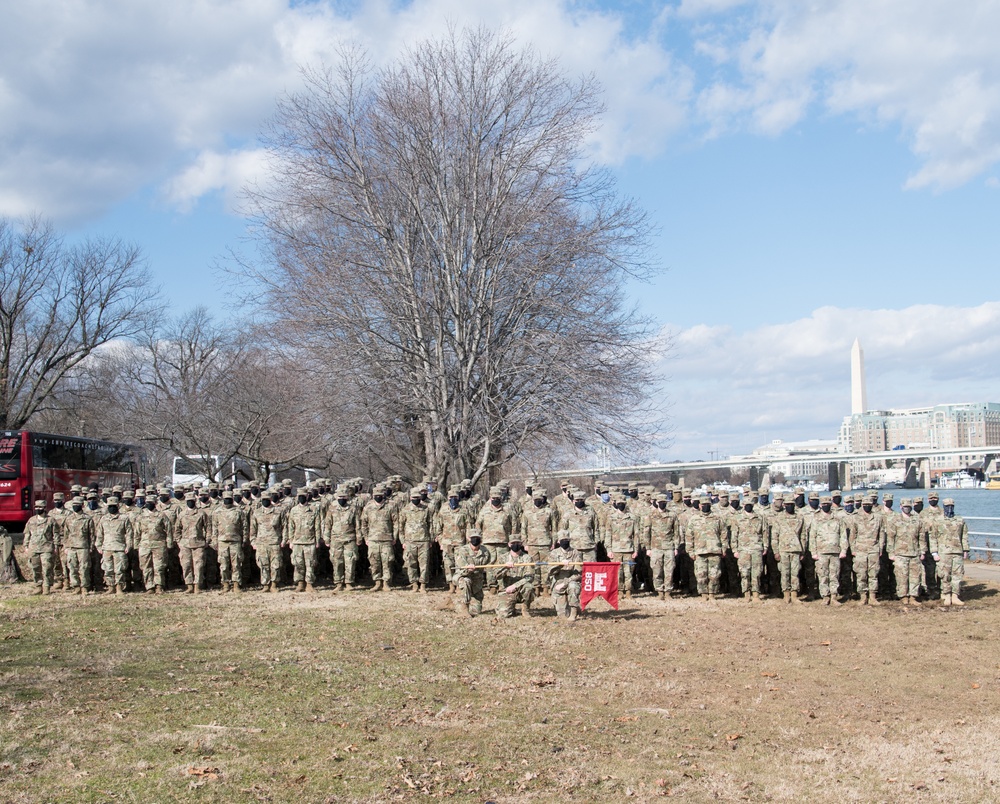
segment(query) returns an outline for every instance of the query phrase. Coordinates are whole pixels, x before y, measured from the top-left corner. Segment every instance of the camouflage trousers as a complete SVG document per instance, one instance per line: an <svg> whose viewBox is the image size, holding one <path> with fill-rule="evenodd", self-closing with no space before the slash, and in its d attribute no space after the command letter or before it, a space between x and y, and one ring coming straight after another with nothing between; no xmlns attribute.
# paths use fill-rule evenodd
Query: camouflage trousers
<svg viewBox="0 0 1000 804"><path fill-rule="evenodd" d="M102 560L102 566L105 577L111 585L124 588L128 565L128 557L126 551L117 551L105 550Z"/></svg>
<svg viewBox="0 0 1000 804"><path fill-rule="evenodd" d="M408 542L405 549L404 558L408 579L410 583L420 582L426 586L428 582L430 574L429 570L430 542Z"/></svg>
<svg viewBox="0 0 1000 804"><path fill-rule="evenodd" d="M368 557L373 581L377 582L382 581L387 587L392 580L394 551L393 542L368 542Z"/></svg>
<svg viewBox="0 0 1000 804"><path fill-rule="evenodd" d="M330 547L331 561L333 568L333 580L335 584L347 583L353 585L356 579L357 551L358 546L356 540L352 539L348 541L333 541Z"/></svg>
<svg viewBox="0 0 1000 804"><path fill-rule="evenodd" d="M761 587L761 581L764 569L763 552L761 548L751 550L740 550L737 562L740 579L740 587L743 594L759 594Z"/></svg>
<svg viewBox="0 0 1000 804"><path fill-rule="evenodd" d="M901 598L906 597L915 597L919 596L921 563L919 558L911 556L897 556L893 560L893 567L896 583L897 596Z"/></svg>
<svg viewBox="0 0 1000 804"><path fill-rule="evenodd" d="M657 592L672 592L675 559L673 550L665 550L653 549L650 553L653 589Z"/></svg>
<svg viewBox="0 0 1000 804"><path fill-rule="evenodd" d="M515 604L520 603L529 605L534 601L535 593L533 579L529 577L520 579L513 584L513 591L500 590L497 597L496 608L497 616L503 618L510 617L515 614Z"/></svg>
<svg viewBox="0 0 1000 804"><path fill-rule="evenodd" d="M550 546L540 545L527 545L526 550L527 554L536 565L534 575L534 583L535 587L540 589L543 585L544 569L546 568L537 565L548 561L550 550Z"/></svg>
<svg viewBox="0 0 1000 804"><path fill-rule="evenodd" d="M282 553L280 545L258 543L255 547L257 564L260 571L261 584L266 587L272 583L278 584L282 562Z"/></svg>
<svg viewBox="0 0 1000 804"><path fill-rule="evenodd" d="M65 579L70 588L90 588L91 578L91 569L90 565L91 557L89 548L81 549L66 549ZM104 575L108 575L107 570Z"/></svg>
<svg viewBox="0 0 1000 804"><path fill-rule="evenodd" d="M68 563L68 548L61 546L54 551L53 558L53 574L54 582L57 583L62 579L69 583L70 577Z"/></svg>
<svg viewBox="0 0 1000 804"><path fill-rule="evenodd" d="M30 554L29 559L32 569L34 582L37 587L50 587L53 582L53 554L50 550L46 552L34 553Z"/></svg>
<svg viewBox="0 0 1000 804"><path fill-rule="evenodd" d="M574 576L568 579L558 580L554 581L551 588L551 598L558 612L562 606L567 606L579 609L580 601L581 581L579 576Z"/></svg>
<svg viewBox="0 0 1000 804"><path fill-rule="evenodd" d="M453 583L455 568L454 552L457 545L446 543L440 544L442 561L442 566L446 583L449 584Z"/></svg>
<svg viewBox="0 0 1000 804"><path fill-rule="evenodd" d="M243 577L242 569L243 565L243 542L229 542L219 541L217 546L220 571L221 583L233 583L237 585L242 585ZM295 564L295 550L293 545L293 564ZM310 558L310 564L314 559Z"/></svg>
<svg viewBox="0 0 1000 804"><path fill-rule="evenodd" d="M793 592L798 593L799 587L799 575L801 567L801 554L797 552L787 551L781 551L779 565L781 580L781 588L782 592Z"/></svg>
<svg viewBox="0 0 1000 804"><path fill-rule="evenodd" d="M508 552L508 543L495 543L485 544L484 545L492 556L496 557L504 555ZM486 577L486 586L491 589L496 589L497 585L497 570L492 568L485 569Z"/></svg>
<svg viewBox="0 0 1000 804"><path fill-rule="evenodd" d="M298 583L304 582L310 584L315 582L315 558L316 548L315 544L291 544L292 553L291 558L293 570L293 582ZM220 550L224 547L220 543Z"/></svg>
<svg viewBox="0 0 1000 804"><path fill-rule="evenodd" d="M178 549L184 584L188 586L194 585L199 588L203 588L203 580L206 557L206 547L186 547L182 546Z"/></svg>
<svg viewBox="0 0 1000 804"><path fill-rule="evenodd" d="M940 559L937 563L937 571L942 595L960 595L962 582L964 575L964 562L962 554L941 554Z"/></svg>
<svg viewBox="0 0 1000 804"><path fill-rule="evenodd" d="M825 554L819 554L816 562L819 584L819 593L821 598L837 596L839 592L840 559L838 554Z"/></svg>
<svg viewBox="0 0 1000 804"><path fill-rule="evenodd" d="M878 591L878 576L880 568L880 553L865 553L853 556L853 567L856 578L857 592L862 596L866 594L876 595Z"/></svg>
<svg viewBox="0 0 1000 804"><path fill-rule="evenodd" d="M694 556L694 565L697 584L699 594L718 594L720 589L720 582L722 567L722 556L718 554L700 555Z"/></svg>
<svg viewBox="0 0 1000 804"><path fill-rule="evenodd" d="M168 551L165 544L156 544L139 547L139 560L143 571L144 585L147 591L153 589L155 585L166 589L166 578Z"/></svg>
<svg viewBox="0 0 1000 804"><path fill-rule="evenodd" d="M456 585L457 589L456 604L460 601L466 606L470 615L475 616L481 614L484 595L485 578L483 572L477 572L471 575L461 575L456 578Z"/></svg>
<svg viewBox="0 0 1000 804"><path fill-rule="evenodd" d="M620 562L619 573L619 589L621 593L631 592L633 580L634 572L636 568L631 552L613 552L610 560Z"/></svg>
<svg viewBox="0 0 1000 804"><path fill-rule="evenodd" d="M582 549L572 544L573 549L577 549L581 556L583 562L593 562L597 561L597 547L595 546L588 549Z"/></svg>

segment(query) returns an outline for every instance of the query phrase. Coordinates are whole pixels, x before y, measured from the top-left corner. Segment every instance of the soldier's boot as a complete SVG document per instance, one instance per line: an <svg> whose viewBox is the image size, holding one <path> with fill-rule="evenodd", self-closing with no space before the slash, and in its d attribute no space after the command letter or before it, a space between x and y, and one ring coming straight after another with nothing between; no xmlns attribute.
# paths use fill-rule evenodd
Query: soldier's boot
<svg viewBox="0 0 1000 804"><path fill-rule="evenodd" d="M422 582L420 585L421 589L420 590L422 594L428 594L427 584Z"/></svg>
<svg viewBox="0 0 1000 804"><path fill-rule="evenodd" d="M783 594L784 601L787 603L791 603L791 592L786 590Z"/></svg>
<svg viewBox="0 0 1000 804"><path fill-rule="evenodd" d="M296 587L296 591L301 593L305 591L306 587L305 581L301 581L297 583Z"/></svg>
<svg viewBox="0 0 1000 804"><path fill-rule="evenodd" d="M667 594L665 590L661 590L659 593L659 598L661 601L665 601L667 597Z"/></svg>
<svg viewBox="0 0 1000 804"><path fill-rule="evenodd" d="M223 581L221 584L220 594L225 594L229 592L229 585L228 583Z"/></svg>
<svg viewBox="0 0 1000 804"><path fill-rule="evenodd" d="M961 600L958 594L952 594L951 597L952 605L957 606L966 606L965 602Z"/></svg>
<svg viewBox="0 0 1000 804"><path fill-rule="evenodd" d="M35 595L41 595L43 594L41 585L36 585L34 590L32 594Z"/></svg>
<svg viewBox="0 0 1000 804"><path fill-rule="evenodd" d="M542 596L544 590L542 585L536 585L535 588L535 593L538 597Z"/></svg>
<svg viewBox="0 0 1000 804"><path fill-rule="evenodd" d="M533 616L531 610L531 601L526 601L522 607L522 617L529 617Z"/></svg>
<svg viewBox="0 0 1000 804"><path fill-rule="evenodd" d="M315 591L314 587L312 583L306 583L305 586L305 591L311 593Z"/></svg>
<svg viewBox="0 0 1000 804"><path fill-rule="evenodd" d="M271 582L269 585L268 591L272 593L278 593L279 589L277 582Z"/></svg>
<svg viewBox="0 0 1000 804"><path fill-rule="evenodd" d="M160 585L155 585L155 594L160 595L164 593L164 588Z"/></svg>
<svg viewBox="0 0 1000 804"><path fill-rule="evenodd" d="M90 592L90 591L89 587L80 587L79 595L84 596L88 596Z"/></svg>
<svg viewBox="0 0 1000 804"><path fill-rule="evenodd" d="M555 606L557 617L565 617L567 614L567 604L563 598L559 597L555 602Z"/></svg>
<svg viewBox="0 0 1000 804"><path fill-rule="evenodd" d="M417 582L411 582L410 587L413 592L419 591L419 583Z"/></svg>
<svg viewBox="0 0 1000 804"><path fill-rule="evenodd" d="M124 585L116 585L114 588L114 594L117 596L124 596Z"/></svg>
<svg viewBox="0 0 1000 804"><path fill-rule="evenodd" d="M42 594L47 595L51 594L51 587L47 585L43 585L42 590Z"/></svg>
<svg viewBox="0 0 1000 804"><path fill-rule="evenodd" d="M910 604L910 598L909 596L905 596L902 598L902 602L904 606L909 606Z"/></svg>
<svg viewBox="0 0 1000 804"><path fill-rule="evenodd" d="M383 581L380 580L375 582L373 589L374 592L378 592L383 591Z"/></svg>
<svg viewBox="0 0 1000 804"><path fill-rule="evenodd" d="M859 605L868 605L870 600L868 591L864 593L859 595Z"/></svg>
<svg viewBox="0 0 1000 804"><path fill-rule="evenodd" d="M192 594L198 595L202 593L202 588L201 584L193 584L191 590Z"/></svg>
<svg viewBox="0 0 1000 804"><path fill-rule="evenodd" d="M794 595L793 600L795 604L801 604L805 597L805 595L797 592Z"/></svg>
<svg viewBox="0 0 1000 804"><path fill-rule="evenodd" d="M468 617L472 616L469 610L468 604L462 599L457 600L455 605L456 613L461 616Z"/></svg>
<svg viewBox="0 0 1000 804"><path fill-rule="evenodd" d="M919 606L918 607L922 605L922 601L920 601L918 597L913 597L909 599L911 604L911 605L915 606Z"/></svg>
<svg viewBox="0 0 1000 804"><path fill-rule="evenodd" d="M624 593L624 598L626 599L630 599L632 595L631 590L627 589L626 589Z"/></svg>
<svg viewBox="0 0 1000 804"><path fill-rule="evenodd" d="M708 601L712 602L716 601L717 597L717 595L713 593L709 593L707 596Z"/></svg>
<svg viewBox="0 0 1000 804"><path fill-rule="evenodd" d="M831 596L828 595L823 598L824 604L826 606L830 606L831 604Z"/></svg>
<svg viewBox="0 0 1000 804"><path fill-rule="evenodd" d="M941 606L952 606L952 595L948 594L942 593L941 598Z"/></svg>
<svg viewBox="0 0 1000 804"><path fill-rule="evenodd" d="M194 594L195 590L195 588L194 584L186 584L185 594Z"/></svg>
<svg viewBox="0 0 1000 804"><path fill-rule="evenodd" d="M843 605L841 600L840 600L838 596L834 595L831 596L831 601L832 605L837 606L841 606Z"/></svg>
<svg viewBox="0 0 1000 804"><path fill-rule="evenodd" d="M568 610L567 622L571 623L576 621L578 617L579 611L578 607L570 606Z"/></svg>
<svg viewBox="0 0 1000 804"><path fill-rule="evenodd" d="M877 592L869 592L868 601L870 606L880 606L881 604L877 597Z"/></svg>
<svg viewBox="0 0 1000 804"><path fill-rule="evenodd" d="M346 590L350 591L354 589L355 584L350 582L345 583L343 581L340 585L340 590L342 591Z"/></svg>
<svg viewBox="0 0 1000 804"><path fill-rule="evenodd" d="M244 589L243 588L240 584L234 583L232 586L232 591L239 594L243 593Z"/></svg>
<svg viewBox="0 0 1000 804"><path fill-rule="evenodd" d="M707 601L709 599L709 595L706 593L702 593L700 596L703 601Z"/></svg>
<svg viewBox="0 0 1000 804"><path fill-rule="evenodd" d="M155 592L155 588L152 586L145 588L145 593L148 594L152 594Z"/></svg>

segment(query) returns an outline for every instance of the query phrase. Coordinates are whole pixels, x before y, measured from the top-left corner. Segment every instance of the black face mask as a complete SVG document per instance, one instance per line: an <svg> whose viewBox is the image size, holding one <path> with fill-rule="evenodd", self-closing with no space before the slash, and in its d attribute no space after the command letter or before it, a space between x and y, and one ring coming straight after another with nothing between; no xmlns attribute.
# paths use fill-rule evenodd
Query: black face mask
<svg viewBox="0 0 1000 804"><path fill-rule="evenodd" d="M665 511L667 507L667 502L665 501L660 501L656 504L660 511Z"/></svg>
<svg viewBox="0 0 1000 804"><path fill-rule="evenodd" d="M819 507L819 501L815 499L810 499L809 501L809 505L813 510L817 510Z"/></svg>
<svg viewBox="0 0 1000 804"><path fill-rule="evenodd" d="M821 508L824 513L830 513L832 507L830 503L825 503L821 505Z"/></svg>
<svg viewBox="0 0 1000 804"><path fill-rule="evenodd" d="M769 504L769 499L767 495L761 495L759 499L760 504L761 504L765 506Z"/></svg>
<svg viewBox="0 0 1000 804"><path fill-rule="evenodd" d="M863 511L867 514L867 513L871 513L873 505L869 503L863 503L862 506Z"/></svg>
<svg viewBox="0 0 1000 804"><path fill-rule="evenodd" d="M558 543L560 548L567 551L570 547L570 539L560 539Z"/></svg>
<svg viewBox="0 0 1000 804"><path fill-rule="evenodd" d="M210 498L206 496L203 496L199 498L199 499L201 503L207 505L210 499Z"/></svg>
<svg viewBox="0 0 1000 804"><path fill-rule="evenodd" d="M700 509L702 513L709 513L711 510L711 504L709 503L705 503L700 506Z"/></svg>
<svg viewBox="0 0 1000 804"><path fill-rule="evenodd" d="M114 505L109 505L108 508L108 513L112 515L117 515L119 510L118 506Z"/></svg>
<svg viewBox="0 0 1000 804"><path fill-rule="evenodd" d="M585 506L585 501L583 500L576 500L574 503L576 508L579 509L583 509Z"/></svg>
<svg viewBox="0 0 1000 804"><path fill-rule="evenodd" d="M150 500L152 501L148 501L146 506L147 510L152 511L156 510L155 509L155 501Z"/></svg>
<svg viewBox="0 0 1000 804"><path fill-rule="evenodd" d="M533 500L535 507L539 508L543 507L545 505L545 501L544 498L536 498Z"/></svg>
<svg viewBox="0 0 1000 804"><path fill-rule="evenodd" d="M459 507L459 498L450 497L448 500L449 509L453 510L457 510Z"/></svg>
<svg viewBox="0 0 1000 804"><path fill-rule="evenodd" d="M848 513L853 513L854 509L854 507L853 503L846 503L844 506L844 510Z"/></svg>
<svg viewBox="0 0 1000 804"><path fill-rule="evenodd" d="M624 502L620 502L615 504L615 508L619 511L624 511L626 507L625 503Z"/></svg>
<svg viewBox="0 0 1000 804"><path fill-rule="evenodd" d="M795 507L796 507L794 503L789 503L784 506L786 513L795 513Z"/></svg>
<svg viewBox="0 0 1000 804"><path fill-rule="evenodd" d="M82 506L75 505L71 507L74 513L82 513Z"/></svg>
<svg viewBox="0 0 1000 804"><path fill-rule="evenodd" d="M750 513L751 513L753 509L752 505L748 504L748 505L743 506L745 512Z"/></svg>
<svg viewBox="0 0 1000 804"><path fill-rule="evenodd" d="M947 518L954 518L954 506L949 505L944 507L944 516Z"/></svg>
<svg viewBox="0 0 1000 804"><path fill-rule="evenodd" d="M510 544L510 551L516 554L520 554L524 552L524 547L520 544Z"/></svg>
<svg viewBox="0 0 1000 804"><path fill-rule="evenodd" d="M472 536L474 537L470 537L469 542L473 547L478 547L481 543L481 537L477 536Z"/></svg>
<svg viewBox="0 0 1000 804"><path fill-rule="evenodd" d="M191 509L195 509L196 505L196 501L194 500L190 500L186 501L187 508Z"/></svg>
<svg viewBox="0 0 1000 804"><path fill-rule="evenodd" d="M303 496L304 495L299 495L297 499L299 504L301 505L305 505L307 501L307 497Z"/></svg>
<svg viewBox="0 0 1000 804"><path fill-rule="evenodd" d="M348 499L346 498L338 498L337 500L338 504L342 507L347 507L348 503Z"/></svg>
<svg viewBox="0 0 1000 804"><path fill-rule="evenodd" d="M261 503L263 507L268 508L272 505L272 501L270 497L266 497L261 500Z"/></svg>
<svg viewBox="0 0 1000 804"><path fill-rule="evenodd" d="M842 504L842 498L838 497L834 497L833 500L833 504L839 506Z"/></svg>
<svg viewBox="0 0 1000 804"><path fill-rule="evenodd" d="M375 502L380 504L384 501L384 497L381 495L375 495L373 499L374 499Z"/></svg>
<svg viewBox="0 0 1000 804"><path fill-rule="evenodd" d="M64 502L62 501L55 501L53 506L57 509L62 509L64 506Z"/></svg>

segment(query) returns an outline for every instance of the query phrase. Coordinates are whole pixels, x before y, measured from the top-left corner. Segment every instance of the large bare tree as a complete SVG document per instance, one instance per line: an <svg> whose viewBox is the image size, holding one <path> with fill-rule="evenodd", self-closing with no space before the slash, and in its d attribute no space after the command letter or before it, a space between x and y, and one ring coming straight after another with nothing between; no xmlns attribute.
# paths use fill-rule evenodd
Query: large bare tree
<svg viewBox="0 0 1000 804"><path fill-rule="evenodd" d="M272 158L274 183L248 191L266 258L255 272L277 331L301 348L328 355L328 369L351 394L350 408L383 464L404 466L412 476L427 471L442 482L449 476L478 478L504 464L528 444L550 443L578 447L604 442L633 453L647 442L645 403L652 381L645 352L648 329L624 297L627 280L646 275L647 222L641 209L617 194L610 174L587 161L587 144L602 111L599 88L592 78L567 79L557 65L515 45L511 39L480 28L418 45L390 66L376 71L362 52L347 50L334 68L307 70L305 91L284 98L265 139Z"/></svg>
<svg viewBox="0 0 1000 804"><path fill-rule="evenodd" d="M20 221L0 217L0 429L22 428L35 413L43 412L62 384L99 348L115 340L135 338L148 327L156 305L155 290L138 248L116 239L95 239L67 247L49 224L39 219Z"/></svg>

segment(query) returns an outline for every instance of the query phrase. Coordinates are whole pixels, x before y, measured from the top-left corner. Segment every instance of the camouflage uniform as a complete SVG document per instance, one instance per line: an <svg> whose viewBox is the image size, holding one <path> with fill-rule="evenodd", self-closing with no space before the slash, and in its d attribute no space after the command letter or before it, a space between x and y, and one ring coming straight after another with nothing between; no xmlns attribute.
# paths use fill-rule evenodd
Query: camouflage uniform
<svg viewBox="0 0 1000 804"><path fill-rule="evenodd" d="M243 580L242 567L245 542L249 540L249 525L246 513L243 508L234 504L234 498L231 491L225 491L223 495L223 504L216 508L211 517L212 539L218 552L222 591L241 591Z"/></svg>
<svg viewBox="0 0 1000 804"><path fill-rule="evenodd" d="M497 571L498 587L499 587L496 605L496 615L504 619L515 615L517 602L523 605L523 616L530 616L530 607L535 597L534 578L534 566L531 558L526 552L516 553L510 551L504 556L495 556L494 561L498 563L502 561L507 565Z"/></svg>
<svg viewBox="0 0 1000 804"><path fill-rule="evenodd" d="M53 581L53 557L55 541L56 523L47 516L43 501L35 503L35 513L25 525L23 543L31 565L37 594L48 594Z"/></svg>
<svg viewBox="0 0 1000 804"><path fill-rule="evenodd" d="M422 504L419 490L415 494L411 492L410 502L402 508L399 514L397 527L400 541L403 547L408 580L415 591L422 587L426 593L429 576L429 564L432 514L428 507Z"/></svg>
<svg viewBox="0 0 1000 804"><path fill-rule="evenodd" d="M91 553L95 545L96 535L92 518L82 512L82 497L79 501L79 511L67 511L67 515L62 518L62 543L65 554L65 589L79 589L80 594L86 595L89 591L91 583L91 570L90 565ZM103 547L97 545L98 551L103 552ZM105 569L105 576L109 571Z"/></svg>
<svg viewBox="0 0 1000 804"><path fill-rule="evenodd" d="M166 586L167 561L168 551L174 547L173 528L169 515L164 510L150 510L147 499L147 507L138 513L133 522L134 532L134 541L138 547L139 559L142 567L146 591L161 593Z"/></svg>
<svg viewBox="0 0 1000 804"><path fill-rule="evenodd" d="M203 587L203 579L210 523L206 511L195 506L186 507L179 512L175 521L175 537L179 547L179 554L186 591L190 593L200 593ZM186 502L196 503L196 495L190 491L186 496Z"/></svg>
<svg viewBox="0 0 1000 804"><path fill-rule="evenodd" d="M886 533L882 516L874 510L865 511L863 508L852 516L851 528L853 535L851 546L857 588L862 604L878 605L877 596L879 586L878 579L880 564L886 541Z"/></svg>
<svg viewBox="0 0 1000 804"><path fill-rule="evenodd" d="M694 557L698 591L703 598L714 599L720 590L720 581L724 548L723 541L723 523L702 505L699 513L691 517L688 526L689 541Z"/></svg>
<svg viewBox="0 0 1000 804"><path fill-rule="evenodd" d="M97 549L102 555L104 577L109 582L112 592L119 595L124 593L126 577L129 573L129 551L133 549L134 536L131 516L117 510L118 497L110 497L108 503L108 509L98 524L94 538ZM75 527L78 521L75 515L66 524L71 528ZM81 513L80 519L90 519ZM81 530L87 526L79 522Z"/></svg>
<svg viewBox="0 0 1000 804"><path fill-rule="evenodd" d="M904 603L920 603L917 599L919 592L921 561L926 551L923 541L925 533L919 517L903 511L895 516L888 529L887 550L893 565L897 588L897 596L903 599ZM908 507L909 500L905 499L901 501L901 508Z"/></svg>
<svg viewBox="0 0 1000 804"><path fill-rule="evenodd" d="M753 510L751 501L750 506L744 505L744 510L732 518L732 547L739 571L740 579L740 592L752 601L755 597L759 598L764 567L764 556L770 551L770 534L768 525L763 516ZM750 499L744 496L745 503Z"/></svg>
<svg viewBox="0 0 1000 804"><path fill-rule="evenodd" d="M250 522L250 539L254 548L261 577L261 583L265 592L277 591L282 561L281 545L284 539L285 521L285 513L283 507L272 503L267 505L261 504L252 514Z"/></svg>
<svg viewBox="0 0 1000 804"><path fill-rule="evenodd" d="M68 555L64 539L64 524L71 511L65 506L65 494L58 492L53 495L53 506L48 515L56 524L56 536L54 545L53 564L53 576L54 588L62 588L68 591L71 587L68 566ZM90 558L88 555L87 567L89 572L90 564Z"/></svg>
<svg viewBox="0 0 1000 804"><path fill-rule="evenodd" d="M442 506L437 511L433 521L434 532L441 549L444 574L452 592L456 589L454 580L455 568L455 551L459 545L466 544L466 532L469 521L466 513L458 500L458 490L454 489L449 491L449 503ZM457 507L451 508L452 500Z"/></svg>
<svg viewBox="0 0 1000 804"><path fill-rule="evenodd" d="M458 613L474 616L481 614L484 594L485 571L476 567L493 563L493 555L489 549L481 545L476 547L471 544L462 544L455 549L455 562L456 568L454 578L457 592L456 597L456 609Z"/></svg>
<svg viewBox="0 0 1000 804"><path fill-rule="evenodd" d="M311 504L306 502L307 494L305 488L299 488L297 494L298 502L289 509L287 514L285 542L292 547L293 580L297 585L297 591L312 591L312 586L315 580L315 560L316 548L321 539L320 526L317 512Z"/></svg>
<svg viewBox="0 0 1000 804"><path fill-rule="evenodd" d="M513 530L513 524L509 510L501 502L499 507L493 503L501 498L498 488L494 487L490 494L491 500L481 508L474 527L481 534L483 545L493 554L501 554L507 551L509 540ZM487 586L494 592L497 588L496 573L495 569L488 569L487 574Z"/></svg>
<svg viewBox="0 0 1000 804"><path fill-rule="evenodd" d="M786 601L791 602L793 591L799 599L799 577L802 555L808 548L808 536L805 529L803 519L795 512L789 512L787 505L784 512L776 515L772 521L772 545L781 575L781 587Z"/></svg>
<svg viewBox="0 0 1000 804"><path fill-rule="evenodd" d="M547 562L555 538L557 523L557 516L553 508L546 503L544 490L539 487L533 492L532 505L524 507L522 511L521 536L529 557L536 564ZM542 566L535 566L534 581L536 593L540 594L542 587Z"/></svg>
<svg viewBox="0 0 1000 804"><path fill-rule="evenodd" d="M620 562L619 573L619 587L625 598L631 597L634 561L637 556L638 542L637 534L638 528L636 518L627 510L619 510L618 505L624 506L624 499L619 499L607 514L606 520L611 560Z"/></svg>
<svg viewBox="0 0 1000 804"><path fill-rule="evenodd" d="M842 518L835 516L831 510L823 510L823 506L833 506L830 496L823 496L821 500L821 510L815 513L809 526L809 534L808 538L813 558L817 563L820 596L828 605L833 601L839 605L840 601L835 599L839 592L840 560L846 557L849 544L845 526Z"/></svg>
<svg viewBox="0 0 1000 804"><path fill-rule="evenodd" d="M581 508L576 505L577 500L584 502L586 495L582 492L576 492L574 499L574 505L567 509L561 519L559 528L560 538L569 538L572 549L580 552L583 561L591 562L596 560L595 516L593 511L585 505Z"/></svg>
<svg viewBox="0 0 1000 804"><path fill-rule="evenodd" d="M942 605L965 605L960 597L962 580L964 576L964 560L969 551L968 530L965 520L959 516L943 514L934 520L933 527L930 533L930 551L937 555L937 565L941 582ZM944 506L953 508L955 502L950 498L944 500Z"/></svg>
<svg viewBox="0 0 1000 804"><path fill-rule="evenodd" d="M647 541L650 546L650 553L653 589L663 600L672 591L675 560L679 544L679 527L676 513L665 506L659 507L660 502L666 503L666 495L659 495L658 507L651 511L646 521Z"/></svg>
<svg viewBox="0 0 1000 804"><path fill-rule="evenodd" d="M357 548L359 544L358 522L359 510L349 502L349 493L345 487L338 488L335 501L328 507L323 523L323 537L330 550L334 584L342 588L353 587L356 581Z"/></svg>
<svg viewBox="0 0 1000 804"><path fill-rule="evenodd" d="M393 561L393 545L395 541L397 528L397 515L395 509L384 501L378 502L374 498L365 506L361 519L361 534L368 547L368 555L376 591L381 590L391 582Z"/></svg>
<svg viewBox="0 0 1000 804"><path fill-rule="evenodd" d="M570 547L565 549L560 546L550 551L549 560L548 580L557 616L565 616L572 621L576 619L580 604L581 578L581 564L584 560L580 552Z"/></svg>

